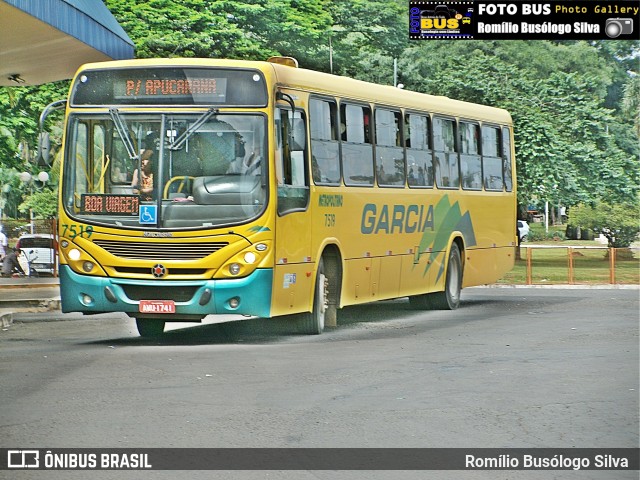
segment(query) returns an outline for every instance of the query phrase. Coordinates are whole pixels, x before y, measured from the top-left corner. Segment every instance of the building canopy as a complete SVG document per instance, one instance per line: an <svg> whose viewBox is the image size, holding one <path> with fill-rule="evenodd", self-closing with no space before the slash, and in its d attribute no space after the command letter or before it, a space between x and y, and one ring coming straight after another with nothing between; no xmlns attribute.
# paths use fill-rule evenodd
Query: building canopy
<svg viewBox="0 0 640 480"><path fill-rule="evenodd" d="M92 62L133 58L134 54L134 44L101 0L0 0L0 86L36 85L71 78L81 64Z"/></svg>

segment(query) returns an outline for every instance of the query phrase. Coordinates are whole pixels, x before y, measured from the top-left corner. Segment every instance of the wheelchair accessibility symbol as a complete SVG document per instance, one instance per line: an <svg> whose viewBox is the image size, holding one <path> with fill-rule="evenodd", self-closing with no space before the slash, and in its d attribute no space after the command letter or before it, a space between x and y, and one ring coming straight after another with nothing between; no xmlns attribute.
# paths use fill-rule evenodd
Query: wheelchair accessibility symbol
<svg viewBox="0 0 640 480"><path fill-rule="evenodd" d="M140 205L139 214L139 224L157 224L157 205Z"/></svg>

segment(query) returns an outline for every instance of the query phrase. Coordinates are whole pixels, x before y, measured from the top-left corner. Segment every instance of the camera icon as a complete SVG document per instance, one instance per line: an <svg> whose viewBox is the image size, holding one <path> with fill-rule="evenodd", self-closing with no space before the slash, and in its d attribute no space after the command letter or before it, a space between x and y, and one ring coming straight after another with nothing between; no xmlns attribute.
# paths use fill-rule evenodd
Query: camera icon
<svg viewBox="0 0 640 480"><path fill-rule="evenodd" d="M605 32L608 37L612 38L616 38L621 35L627 35L633 33L633 18L610 18L606 20L605 28Z"/></svg>

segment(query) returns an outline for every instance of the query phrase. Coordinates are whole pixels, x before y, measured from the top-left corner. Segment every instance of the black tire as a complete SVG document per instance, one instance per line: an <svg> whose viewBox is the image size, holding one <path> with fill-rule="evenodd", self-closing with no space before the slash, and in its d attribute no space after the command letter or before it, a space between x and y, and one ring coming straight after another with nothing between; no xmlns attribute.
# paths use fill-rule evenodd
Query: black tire
<svg viewBox="0 0 640 480"><path fill-rule="evenodd" d="M165 325L165 321L156 319L144 319L136 318L136 324L138 332L141 337L150 338L159 336L163 333Z"/></svg>
<svg viewBox="0 0 640 480"><path fill-rule="evenodd" d="M446 269L445 289L441 292L436 292L430 295L430 302L433 309L444 310L454 310L458 308L460 304L460 299L463 271L460 249L455 241L451 246Z"/></svg>
<svg viewBox="0 0 640 480"><path fill-rule="evenodd" d="M427 310L432 309L431 296L433 294L423 294L419 295L410 296L409 298L410 308L417 310Z"/></svg>
<svg viewBox="0 0 640 480"><path fill-rule="evenodd" d="M312 311L303 313L297 315L298 330L300 333L316 335L323 332L325 325L325 314L327 307L327 294L328 290L327 279L324 272L324 262L321 258L318 267L315 282L313 305Z"/></svg>

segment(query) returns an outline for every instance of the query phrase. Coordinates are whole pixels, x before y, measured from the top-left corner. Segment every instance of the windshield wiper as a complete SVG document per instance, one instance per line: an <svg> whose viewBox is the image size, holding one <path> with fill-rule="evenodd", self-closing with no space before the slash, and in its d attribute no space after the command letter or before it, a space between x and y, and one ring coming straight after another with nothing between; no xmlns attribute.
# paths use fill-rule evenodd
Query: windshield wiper
<svg viewBox="0 0 640 480"><path fill-rule="evenodd" d="M214 115L218 113L218 109L211 108L203 114L192 124L175 140L173 144L169 146L169 149L175 151L180 149L184 144L199 127L205 123Z"/></svg>
<svg viewBox="0 0 640 480"><path fill-rule="evenodd" d="M135 150L132 140L128 133L128 129L125 121L120 115L118 109L112 108L109 112L116 129L126 149L128 154L131 159L137 159L138 155Z"/></svg>

